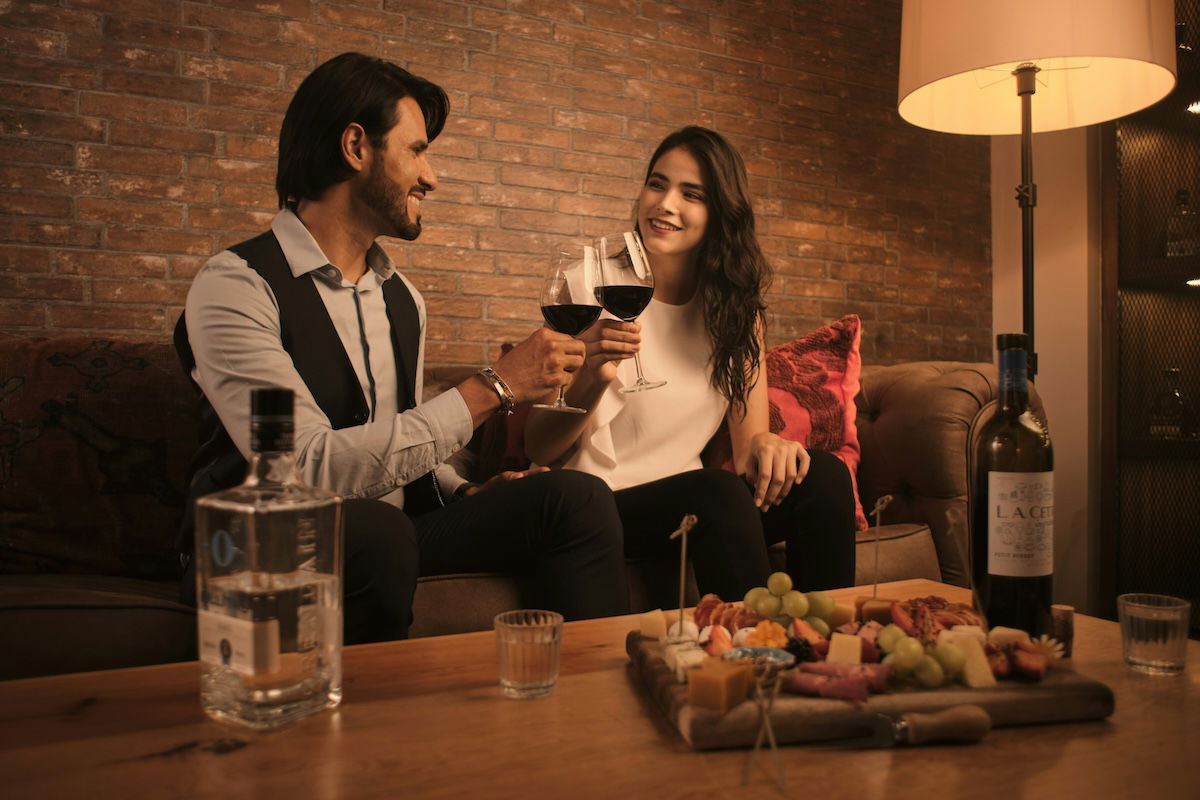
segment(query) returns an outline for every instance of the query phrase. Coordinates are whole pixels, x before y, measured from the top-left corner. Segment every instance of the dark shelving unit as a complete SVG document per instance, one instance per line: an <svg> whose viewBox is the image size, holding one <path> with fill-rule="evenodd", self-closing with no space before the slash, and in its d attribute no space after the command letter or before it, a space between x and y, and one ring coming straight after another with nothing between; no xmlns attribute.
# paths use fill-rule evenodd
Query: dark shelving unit
<svg viewBox="0 0 1200 800"><path fill-rule="evenodd" d="M1162 370L1181 369L1180 393L1198 407L1200 398L1200 287L1187 286L1186 280L1200 277L1200 254L1166 256L1167 225L1179 189L1187 189L1192 199L1200 199L1200 114L1188 112L1188 106L1200 100L1200 0L1176 0L1179 80L1175 91L1154 106L1102 127L1103 219L1102 346L1101 541L1099 592L1104 612L1115 618L1115 596L1125 592L1155 592L1185 597L1193 603L1192 633L1200 633L1200 440L1151 438L1148 419L1154 398L1166 388Z"/></svg>

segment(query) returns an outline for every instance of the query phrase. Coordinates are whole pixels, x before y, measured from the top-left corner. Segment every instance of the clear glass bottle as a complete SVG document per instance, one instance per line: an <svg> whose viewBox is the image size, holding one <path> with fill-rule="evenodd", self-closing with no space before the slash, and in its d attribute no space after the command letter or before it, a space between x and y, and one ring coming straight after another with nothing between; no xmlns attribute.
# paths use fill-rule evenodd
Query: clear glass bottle
<svg viewBox="0 0 1200 800"><path fill-rule="evenodd" d="M1151 406L1148 430L1150 437L1160 439L1171 439L1190 438L1196 435L1197 420L1195 410L1190 403L1183 395L1180 388L1181 376L1181 369L1177 367L1163 369L1163 375L1167 386L1166 390L1155 396Z"/></svg>
<svg viewBox="0 0 1200 800"><path fill-rule="evenodd" d="M201 663L201 704L209 716L259 729L275 728L338 704L342 697L341 530L341 500L334 493L302 483L293 457L293 391L286 389L257 389L251 395L251 458L244 484L199 499L196 510L196 559L199 655Z"/></svg>
<svg viewBox="0 0 1200 800"><path fill-rule="evenodd" d="M1168 220L1165 247L1165 256L1172 257L1197 255L1200 251L1200 215L1190 206L1190 195L1187 189L1181 188L1176 191L1175 199L1176 207Z"/></svg>
<svg viewBox="0 0 1200 800"><path fill-rule="evenodd" d="M971 538L971 559L976 601L989 626L1001 625L1021 629L1035 636L1049 632L1053 582L1054 473L1052 444L1047 430L1028 407L1027 358L1028 337L1024 334L1001 334L997 336L1000 384L997 411L982 431L977 451Z"/></svg>

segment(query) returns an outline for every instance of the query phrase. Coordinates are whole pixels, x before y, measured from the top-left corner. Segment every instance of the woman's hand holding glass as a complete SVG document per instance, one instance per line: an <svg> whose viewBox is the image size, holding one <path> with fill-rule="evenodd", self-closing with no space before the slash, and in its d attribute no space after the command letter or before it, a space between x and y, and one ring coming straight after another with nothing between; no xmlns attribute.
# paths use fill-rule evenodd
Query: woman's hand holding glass
<svg viewBox="0 0 1200 800"><path fill-rule="evenodd" d="M640 347L640 325L634 322L624 322L614 319L601 319L578 337L586 347L585 368L592 380L604 386L611 384L616 379L618 363L633 357ZM577 379L583 375L576 375Z"/></svg>
<svg viewBox="0 0 1200 800"><path fill-rule="evenodd" d="M785 439L772 432L760 432L751 439L746 477L753 489L755 505L764 511L781 503L793 486L800 484L808 473L810 457L806 449L799 443Z"/></svg>

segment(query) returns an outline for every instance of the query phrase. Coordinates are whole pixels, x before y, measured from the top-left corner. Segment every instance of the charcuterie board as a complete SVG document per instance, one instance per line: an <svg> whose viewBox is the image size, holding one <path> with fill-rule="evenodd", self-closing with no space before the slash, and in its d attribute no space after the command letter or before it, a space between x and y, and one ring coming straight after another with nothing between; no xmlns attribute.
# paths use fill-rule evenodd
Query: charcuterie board
<svg viewBox="0 0 1200 800"><path fill-rule="evenodd" d="M780 694L770 715L775 736L780 743L801 743L850 738L861 734L865 716L882 713L895 718L907 712L931 712L962 704L981 705L991 715L993 727L1103 719L1113 714L1114 696L1108 686L1067 669L1055 669L1039 682L1003 681L991 688L944 687L932 690L906 690L872 696L862 705L843 700ZM633 667L657 705L684 738L695 750L752 746L759 729L758 708L753 702L745 702L723 715L687 704L687 685L680 683L661 658L659 642L632 630L627 636L626 649Z"/></svg>

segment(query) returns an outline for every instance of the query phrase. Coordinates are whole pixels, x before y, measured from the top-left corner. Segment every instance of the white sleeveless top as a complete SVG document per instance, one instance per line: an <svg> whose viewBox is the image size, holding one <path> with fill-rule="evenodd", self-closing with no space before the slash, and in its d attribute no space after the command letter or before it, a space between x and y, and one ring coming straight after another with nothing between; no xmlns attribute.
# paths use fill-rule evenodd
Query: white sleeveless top
<svg viewBox="0 0 1200 800"><path fill-rule="evenodd" d="M588 472L605 480L614 491L701 467L700 454L727 412L729 402L710 385L709 359L711 347L702 316L702 305L696 297L684 305L669 305L653 299L638 319L642 329L641 359L645 376L649 381L666 379L666 386L623 395L618 388L636 383L635 361L629 358L618 365L618 376L601 397L579 440L560 463L563 467Z"/></svg>

